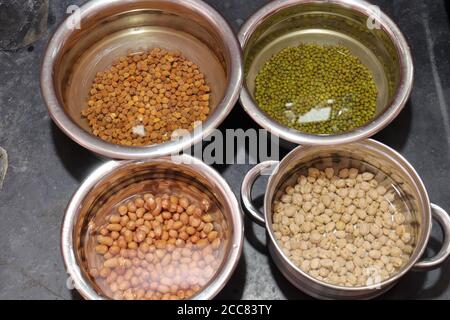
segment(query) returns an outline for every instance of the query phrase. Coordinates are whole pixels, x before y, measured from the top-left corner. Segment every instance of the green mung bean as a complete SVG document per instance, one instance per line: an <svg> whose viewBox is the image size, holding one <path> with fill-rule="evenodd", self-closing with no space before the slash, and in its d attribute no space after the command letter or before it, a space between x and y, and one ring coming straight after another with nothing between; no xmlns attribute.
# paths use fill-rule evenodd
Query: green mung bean
<svg viewBox="0 0 450 320"><path fill-rule="evenodd" d="M369 122L375 115L378 91L371 72L348 48L339 45L302 44L296 47L288 47L273 56L264 66L256 77L255 98L261 109L274 119L286 126L311 134L332 134L341 133L353 130Z"/></svg>

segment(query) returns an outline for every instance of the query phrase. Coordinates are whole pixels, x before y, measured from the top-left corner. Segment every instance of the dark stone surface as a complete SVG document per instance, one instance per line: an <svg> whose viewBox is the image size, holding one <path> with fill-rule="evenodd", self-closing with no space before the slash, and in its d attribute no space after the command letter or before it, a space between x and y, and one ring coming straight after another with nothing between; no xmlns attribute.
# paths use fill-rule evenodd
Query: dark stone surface
<svg viewBox="0 0 450 320"><path fill-rule="evenodd" d="M5 50L13 50L21 48L30 44L42 37L47 30L48 0L0 0L0 49Z"/></svg>
<svg viewBox="0 0 450 320"><path fill-rule="evenodd" d="M0 52L0 146L7 150L9 157L9 167L0 196L0 242L2 246L0 253L0 299L80 299L79 295L65 286L67 280L59 249L60 224L65 207L70 197L90 170L102 161L71 141L52 124L41 98L39 88L39 65L48 36L58 23L64 19L67 6L84 1L50 1L46 36L29 47L11 52ZM413 53L416 70L414 90L406 108L392 124L375 137L403 154L419 172L429 192L432 201L450 210L450 201L448 183L450 176L450 125L449 121L450 103L450 44L449 5L443 0L424 1L420 0L379 0L374 2L393 18L407 37ZM307 297L287 282L267 255L264 230L246 219L246 237L244 253L234 276L218 298L302 299ZM410 272L389 292L381 297L385 299L403 298L450 299L450 260L438 269L427 272ZM220 11L236 31L251 13L264 4L265 0L209 0L211 4ZM237 194L243 177L251 165L216 166ZM238 104L221 128L257 127ZM439 248L440 233L437 227L433 232L430 252ZM255 196L263 195L264 181L257 181Z"/></svg>

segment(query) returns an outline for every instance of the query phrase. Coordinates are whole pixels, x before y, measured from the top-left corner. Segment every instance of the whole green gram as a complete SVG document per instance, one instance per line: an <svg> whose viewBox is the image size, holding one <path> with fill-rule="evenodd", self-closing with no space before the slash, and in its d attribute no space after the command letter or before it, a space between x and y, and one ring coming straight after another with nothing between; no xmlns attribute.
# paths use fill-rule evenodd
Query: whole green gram
<svg viewBox="0 0 450 320"><path fill-rule="evenodd" d="M315 134L335 134L350 131L365 124L375 117L377 98L377 88L371 72L346 47L337 45L302 44L296 47L288 47L273 56L264 66L258 74L256 78L255 97L259 107L271 117L284 125L306 133Z"/></svg>

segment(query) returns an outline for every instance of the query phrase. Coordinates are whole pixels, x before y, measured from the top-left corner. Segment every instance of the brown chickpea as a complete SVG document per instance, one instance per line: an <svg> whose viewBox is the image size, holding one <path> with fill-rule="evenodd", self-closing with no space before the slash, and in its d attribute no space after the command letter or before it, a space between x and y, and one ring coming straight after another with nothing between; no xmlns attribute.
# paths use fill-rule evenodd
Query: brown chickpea
<svg viewBox="0 0 450 320"><path fill-rule="evenodd" d="M118 232L121 231L122 227L120 224L109 224L106 228L110 231L114 231Z"/></svg>
<svg viewBox="0 0 450 320"><path fill-rule="evenodd" d="M180 219L180 221L175 221L173 224L172 229L177 230L181 229L183 227L183 223ZM181 217L180 218L181 220Z"/></svg>
<svg viewBox="0 0 450 320"><path fill-rule="evenodd" d="M195 228L191 226L190 226L186 228L186 233L189 235L194 235L196 232Z"/></svg>
<svg viewBox="0 0 450 320"><path fill-rule="evenodd" d="M145 193L143 197L144 201L146 201L151 198L153 199L154 197L154 195L150 193Z"/></svg>
<svg viewBox="0 0 450 320"><path fill-rule="evenodd" d="M194 212L193 215L199 218L202 217L203 213L203 210L202 209L197 207Z"/></svg>
<svg viewBox="0 0 450 320"><path fill-rule="evenodd" d="M118 255L120 252L120 247L116 246L111 246L109 249L109 253L114 256L114 255Z"/></svg>
<svg viewBox="0 0 450 320"><path fill-rule="evenodd" d="M120 223L122 226L123 227L125 227L129 220L129 217L126 215L122 217Z"/></svg>
<svg viewBox="0 0 450 320"><path fill-rule="evenodd" d="M104 255L107 251L108 253L108 247L105 245L98 245L95 247L95 251L99 254Z"/></svg>
<svg viewBox="0 0 450 320"><path fill-rule="evenodd" d="M218 238L218 232L216 231L211 231L208 235L208 239L211 243L212 242Z"/></svg>
<svg viewBox="0 0 450 320"><path fill-rule="evenodd" d="M112 215L111 217L110 215L109 222L112 224L120 224L121 218L121 216L119 215Z"/></svg>
<svg viewBox="0 0 450 320"><path fill-rule="evenodd" d="M128 242L128 248L131 249L136 249L138 248L138 244L136 242L132 241L130 242Z"/></svg>
<svg viewBox="0 0 450 320"><path fill-rule="evenodd" d="M143 208L143 207L145 203L143 199L141 198L136 198L134 202L137 208Z"/></svg>
<svg viewBox="0 0 450 320"><path fill-rule="evenodd" d="M110 236L112 236L110 237L114 240L116 240L120 237L120 233L116 231L112 231Z"/></svg>
<svg viewBox="0 0 450 320"><path fill-rule="evenodd" d="M118 207L118 213L122 216L126 215L128 213L128 209L127 206L123 205L122 205Z"/></svg>
<svg viewBox="0 0 450 320"><path fill-rule="evenodd" d="M133 239L133 232L131 230L127 229L128 230L125 230L124 234L124 238L127 243L131 242Z"/></svg>
<svg viewBox="0 0 450 320"><path fill-rule="evenodd" d="M131 231L134 231L136 228L136 222L134 221L129 221L126 226L127 229Z"/></svg>
<svg viewBox="0 0 450 320"><path fill-rule="evenodd" d="M121 249L125 249L127 247L127 243L125 239L120 239L119 237L118 241L118 245Z"/></svg>
<svg viewBox="0 0 450 320"><path fill-rule="evenodd" d="M169 233L170 238L175 238L175 240L178 236L178 232L174 229L170 229L172 230L169 230L168 235Z"/></svg>
<svg viewBox="0 0 450 320"><path fill-rule="evenodd" d="M145 213L143 216L143 219L146 221L150 221L154 219L154 216L153 215L149 213Z"/></svg>
<svg viewBox="0 0 450 320"><path fill-rule="evenodd" d="M162 214L163 219L168 220L172 218L172 213L168 211L163 211Z"/></svg>
<svg viewBox="0 0 450 320"><path fill-rule="evenodd" d="M170 203L173 204L177 205L179 202L179 200L177 196L172 195L172 196L169 197Z"/></svg>
<svg viewBox="0 0 450 320"><path fill-rule="evenodd" d="M97 238L97 242L100 244L107 246L111 246L113 243L113 239L110 237L99 235Z"/></svg>
<svg viewBox="0 0 450 320"><path fill-rule="evenodd" d="M157 203L155 209L152 210L152 215L155 216L159 215L161 213L162 207L160 203Z"/></svg>
<svg viewBox="0 0 450 320"><path fill-rule="evenodd" d="M148 210L154 210L157 206L157 204L154 198L153 197L149 197L151 198L146 199L145 208Z"/></svg>
<svg viewBox="0 0 450 320"><path fill-rule="evenodd" d="M187 209L189 206L189 201L188 199L184 197L185 198L181 198L179 201L180 206L184 208L185 209Z"/></svg>
<svg viewBox="0 0 450 320"><path fill-rule="evenodd" d="M169 207L169 211L170 213L174 213L178 211L178 205L171 203Z"/></svg>
<svg viewBox="0 0 450 320"><path fill-rule="evenodd" d="M145 240L145 239L147 235L143 230L137 230L136 233L136 242L139 243L140 243Z"/></svg>
<svg viewBox="0 0 450 320"><path fill-rule="evenodd" d="M136 210L136 214L137 218L143 218L144 215L146 211L146 209L141 207Z"/></svg>
<svg viewBox="0 0 450 320"><path fill-rule="evenodd" d="M180 222L185 225L188 224L189 220L189 217L187 213L184 213L180 214Z"/></svg>
<svg viewBox="0 0 450 320"><path fill-rule="evenodd" d="M202 221L194 216L190 216L189 218L189 222L190 226L194 227L195 228L199 227L201 222Z"/></svg>
<svg viewBox="0 0 450 320"><path fill-rule="evenodd" d="M219 249L221 242L220 238L216 238L216 240L215 238L211 244L213 249L215 249L215 250Z"/></svg>
<svg viewBox="0 0 450 320"><path fill-rule="evenodd" d="M218 267L214 253L220 246L221 242L220 233L214 228L212 216L208 214L203 214L202 208L206 210L205 202L201 201L201 208L190 203L188 198L175 195L165 194L160 197L155 197L149 193L128 202L125 208L127 212L123 215L119 214L109 216L106 220L107 224L98 231L96 253L103 257L103 264L92 276L104 278L113 298L126 299L185 299L190 297L201 289L210 279L215 270L213 266ZM154 210L147 213L152 205Z"/></svg>
<svg viewBox="0 0 450 320"><path fill-rule="evenodd" d="M193 215L196 209L196 206L195 205L191 205L186 209L186 213L189 215Z"/></svg>
<svg viewBox="0 0 450 320"><path fill-rule="evenodd" d="M132 212L130 212L129 211L128 216L131 221L136 221L138 219L136 214Z"/></svg>
<svg viewBox="0 0 450 320"><path fill-rule="evenodd" d="M214 221L213 217L209 214L206 214L202 216L202 218L203 222L208 223L210 223Z"/></svg>
<svg viewBox="0 0 450 320"><path fill-rule="evenodd" d="M201 249L202 249L209 245L209 243L207 239L199 239L196 243L198 248Z"/></svg>
<svg viewBox="0 0 450 320"><path fill-rule="evenodd" d="M164 199L161 201L161 205L162 209L167 210L168 210L170 206L170 203L169 199Z"/></svg>
<svg viewBox="0 0 450 320"><path fill-rule="evenodd" d="M137 209L135 203L131 202L130 201L127 205L127 208L129 213L133 213L136 212Z"/></svg>

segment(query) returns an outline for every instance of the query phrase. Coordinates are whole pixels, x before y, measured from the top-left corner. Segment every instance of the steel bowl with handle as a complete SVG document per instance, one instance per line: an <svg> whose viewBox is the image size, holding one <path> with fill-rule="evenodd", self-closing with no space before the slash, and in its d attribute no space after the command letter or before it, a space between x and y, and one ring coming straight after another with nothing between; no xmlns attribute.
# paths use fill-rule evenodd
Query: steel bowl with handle
<svg viewBox="0 0 450 320"><path fill-rule="evenodd" d="M414 168L400 154L383 144L372 140L367 140L360 142L336 146L320 146L298 147L291 152L280 162L272 161L262 162L251 169L244 178L241 191L243 208L254 221L266 228L268 250L275 263L283 274L291 283L304 292L316 298L331 299L366 299L373 298L387 291L393 286L408 272L412 269L425 271L436 267L443 263L450 254L450 218L446 211L435 204L431 204L425 187ZM276 239L272 228L273 202L279 198L285 187L295 181L302 170L313 165L322 169L334 165L347 167L349 164L357 169L373 171L375 175L379 172L393 180L401 190L403 198L408 204L411 215L417 228L415 245L409 261L387 280L371 285L356 287L349 287L328 284L313 277L299 268L289 260L282 250ZM421 259L429 241L433 219L439 223L443 230L444 238L441 250L433 257L425 260ZM270 174L264 197L264 209L261 213L253 203L251 196L252 185L262 173Z"/></svg>

